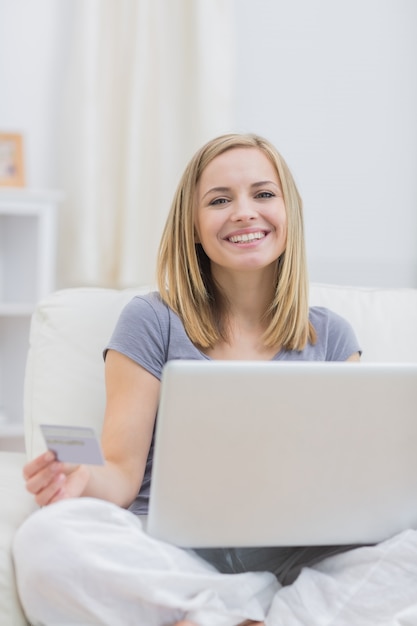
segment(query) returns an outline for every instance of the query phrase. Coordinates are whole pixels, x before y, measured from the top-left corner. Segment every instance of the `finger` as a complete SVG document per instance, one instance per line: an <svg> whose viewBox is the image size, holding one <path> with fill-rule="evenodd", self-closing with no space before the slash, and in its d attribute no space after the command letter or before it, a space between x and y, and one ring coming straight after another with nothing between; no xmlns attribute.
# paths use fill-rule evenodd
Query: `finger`
<svg viewBox="0 0 417 626"><path fill-rule="evenodd" d="M45 489L48 485L54 481L59 474L63 474L62 468L62 464L56 461L53 461L35 474L28 478L26 482L26 489L31 493L35 495L39 493Z"/></svg>
<svg viewBox="0 0 417 626"><path fill-rule="evenodd" d="M89 467L84 465L78 465L60 464L68 470L65 473L61 472L56 481L53 482L42 495L42 499L44 500L48 497L47 505L63 499L76 497L80 497L82 494L90 476L91 471ZM56 487L56 491L54 493L54 487ZM49 497L51 492L53 495Z"/></svg>
<svg viewBox="0 0 417 626"><path fill-rule="evenodd" d="M66 462L62 462L61 464L62 470L66 475L68 475L80 468L80 464L74 464Z"/></svg>
<svg viewBox="0 0 417 626"><path fill-rule="evenodd" d="M72 497L67 491L65 487L66 486L64 486L56 492L56 494L49 500L47 504L49 505L55 503L64 499L68 499Z"/></svg>
<svg viewBox="0 0 417 626"><path fill-rule="evenodd" d="M61 498L64 491L64 487L66 480L65 474L60 473L43 489L35 495L35 500L39 506L45 506Z"/></svg>
<svg viewBox="0 0 417 626"><path fill-rule="evenodd" d="M48 451L37 457L31 461L26 464L23 469L23 475L25 480L27 480L49 465L55 461L55 455L52 451Z"/></svg>

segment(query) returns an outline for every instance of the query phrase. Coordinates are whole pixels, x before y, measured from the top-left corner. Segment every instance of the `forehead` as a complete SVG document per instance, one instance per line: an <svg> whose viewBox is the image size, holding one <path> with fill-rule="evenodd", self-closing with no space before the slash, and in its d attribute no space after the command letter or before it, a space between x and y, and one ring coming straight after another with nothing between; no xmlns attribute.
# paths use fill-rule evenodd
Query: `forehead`
<svg viewBox="0 0 417 626"><path fill-rule="evenodd" d="M275 166L261 149L254 147L232 148L214 158L205 168L200 178L200 183L201 187L214 184L216 185L236 182L243 180L254 182L261 180L271 180L279 184L278 174Z"/></svg>

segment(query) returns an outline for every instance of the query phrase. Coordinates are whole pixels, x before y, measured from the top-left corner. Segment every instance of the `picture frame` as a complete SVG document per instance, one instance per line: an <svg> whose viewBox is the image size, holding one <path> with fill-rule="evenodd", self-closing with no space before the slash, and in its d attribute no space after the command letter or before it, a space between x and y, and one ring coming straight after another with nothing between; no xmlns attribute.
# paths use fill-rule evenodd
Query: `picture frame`
<svg viewBox="0 0 417 626"><path fill-rule="evenodd" d="M25 184L23 150L23 138L21 134L0 132L0 187L23 187Z"/></svg>

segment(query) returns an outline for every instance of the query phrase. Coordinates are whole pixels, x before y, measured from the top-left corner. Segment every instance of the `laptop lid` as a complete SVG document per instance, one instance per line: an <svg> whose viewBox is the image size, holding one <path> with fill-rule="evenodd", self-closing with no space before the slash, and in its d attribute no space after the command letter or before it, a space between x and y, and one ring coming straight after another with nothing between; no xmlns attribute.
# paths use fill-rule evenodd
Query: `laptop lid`
<svg viewBox="0 0 417 626"><path fill-rule="evenodd" d="M417 364L207 361L171 361L164 368L157 424L148 524L148 532L157 538L185 547L322 545L378 542L408 527L417 527Z"/></svg>

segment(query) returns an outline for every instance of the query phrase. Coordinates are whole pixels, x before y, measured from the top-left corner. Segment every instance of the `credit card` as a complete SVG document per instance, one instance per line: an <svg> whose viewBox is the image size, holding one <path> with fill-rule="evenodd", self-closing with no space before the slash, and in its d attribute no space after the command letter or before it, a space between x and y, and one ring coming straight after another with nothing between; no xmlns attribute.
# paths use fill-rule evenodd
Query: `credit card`
<svg viewBox="0 0 417 626"><path fill-rule="evenodd" d="M47 425L43 424L40 427L48 449L54 452L59 461L78 464L104 465L104 458L99 441L93 428L76 426Z"/></svg>

